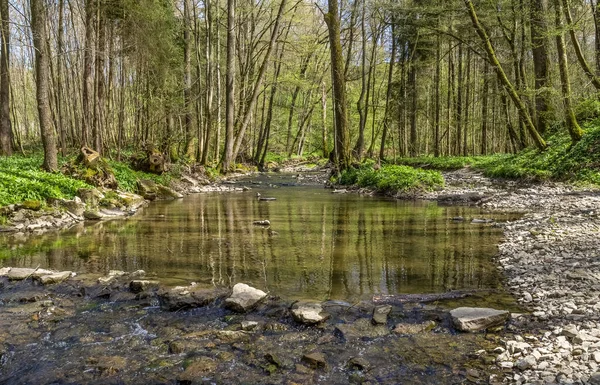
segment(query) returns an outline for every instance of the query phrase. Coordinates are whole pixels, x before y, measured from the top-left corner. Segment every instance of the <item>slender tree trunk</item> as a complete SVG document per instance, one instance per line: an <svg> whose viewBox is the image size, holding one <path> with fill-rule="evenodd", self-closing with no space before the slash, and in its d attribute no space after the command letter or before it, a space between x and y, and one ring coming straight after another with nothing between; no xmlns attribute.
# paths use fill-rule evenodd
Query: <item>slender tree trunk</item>
<svg viewBox="0 0 600 385"><path fill-rule="evenodd" d="M441 103L440 87L441 83L441 37L438 33L436 40L436 63L434 79L435 94L435 98L434 127L434 156L439 158L440 154L440 125Z"/></svg>
<svg viewBox="0 0 600 385"><path fill-rule="evenodd" d="M360 162L364 148L364 133L366 125L368 108L365 102L365 96L369 89L369 85L367 81L367 70L366 66L367 48L367 40L365 24L366 11L365 0L362 0L361 33L362 46L361 59L361 89L359 98L356 104L359 115L359 129L357 142L353 150L353 157Z"/></svg>
<svg viewBox="0 0 600 385"><path fill-rule="evenodd" d="M45 43L47 37L46 30L46 17L47 19L45 0L30 0L31 12L31 26L35 51L36 63L36 95L41 135L44 149L44 157L43 168L48 171L53 172L58 170L56 139L54 129L52 125L51 115L49 103L49 64L50 56Z"/></svg>
<svg viewBox="0 0 600 385"><path fill-rule="evenodd" d="M84 58L82 103L83 106L81 127L82 133L82 146L86 146L90 144L90 128L93 123L93 69L94 47L94 30L95 0L85 0L85 45Z"/></svg>
<svg viewBox="0 0 600 385"><path fill-rule="evenodd" d="M532 0L530 6L531 18L531 26L530 30L531 34L533 60L535 79L535 117L536 125L540 133L544 134L547 130L552 119L551 95L550 62L548 50L548 29L546 19L546 9L545 0Z"/></svg>
<svg viewBox="0 0 600 385"><path fill-rule="evenodd" d="M324 158L329 158L329 151L327 143L327 130L328 132L327 125L327 94L326 87L324 82L322 82L321 85L322 90L321 95L322 120L322 153Z"/></svg>
<svg viewBox="0 0 600 385"><path fill-rule="evenodd" d="M338 0L328 0L328 11L325 15L325 21L328 27L329 40L330 44L332 71L332 79L334 100L336 136L335 140L336 144L336 164L339 171L347 169L350 165L349 143L347 105L346 87L344 75L344 69L342 55L340 28L339 7Z"/></svg>
<svg viewBox="0 0 600 385"><path fill-rule="evenodd" d="M594 22L595 52L596 76L600 76L600 8L598 0L594 1L595 0L590 0L590 4L592 8L592 13Z"/></svg>
<svg viewBox="0 0 600 385"><path fill-rule="evenodd" d="M526 106L518 94L515 88L508 78L499 61L487 33L478 20L474 7L471 0L464 0L465 4L466 5L473 25L483 44L489 59L503 86L515 104L519 113L524 120L530 135L538 148L542 150L546 149L547 145L543 138L540 135L533 123Z"/></svg>
<svg viewBox="0 0 600 385"><path fill-rule="evenodd" d="M574 30L572 17L568 0L562 0L563 9L566 19L568 25L568 29L572 44L577 58L580 65L584 72L587 76L596 89L596 90L600 90L600 80L589 65L586 60ZM555 7L559 7L558 1L554 1ZM562 30L560 32L562 35Z"/></svg>
<svg viewBox="0 0 600 385"><path fill-rule="evenodd" d="M10 36L9 19L8 0L0 0L0 91L0 155L9 156L13 154L13 144L14 140L10 116L10 77L9 73L10 49Z"/></svg>
<svg viewBox="0 0 600 385"><path fill-rule="evenodd" d="M568 70L567 56L562 31L563 26L562 21L560 0L554 0L555 16L555 27L559 33L557 33L555 39L556 41L558 57L561 82L561 87L565 112L565 119L567 128L573 143L577 142L581 139L583 132L576 119L571 102L571 88Z"/></svg>
<svg viewBox="0 0 600 385"><path fill-rule="evenodd" d="M383 130L382 135L379 156L380 159L385 159L385 145L387 138L389 128L390 120L389 116L390 112L390 101L392 92L393 82L393 75L394 67L396 59L397 41L395 34L395 21L392 17L391 30L392 48L390 61L388 65L388 74L386 96Z"/></svg>
<svg viewBox="0 0 600 385"><path fill-rule="evenodd" d="M192 87L191 68L192 46L191 26L192 20L192 11L191 9L192 5L190 0L183 0L184 12L184 25L183 30L184 34L183 38L184 48L184 85L184 111L185 133L185 140L186 146L185 155L191 160L193 160L195 152L193 146L195 135L193 128L192 103Z"/></svg>
<svg viewBox="0 0 600 385"><path fill-rule="evenodd" d="M227 21L227 46L226 69L226 121L225 144L224 152L221 164L221 172L225 173L230 171L232 167L234 146L235 102L235 92L234 88L235 82L235 6L235 0L227 0L227 8L228 12Z"/></svg>
<svg viewBox="0 0 600 385"><path fill-rule="evenodd" d="M489 89L489 64L486 60L484 63L484 74L482 96L481 114L482 118L481 123L481 155L487 155L488 141L488 111Z"/></svg>

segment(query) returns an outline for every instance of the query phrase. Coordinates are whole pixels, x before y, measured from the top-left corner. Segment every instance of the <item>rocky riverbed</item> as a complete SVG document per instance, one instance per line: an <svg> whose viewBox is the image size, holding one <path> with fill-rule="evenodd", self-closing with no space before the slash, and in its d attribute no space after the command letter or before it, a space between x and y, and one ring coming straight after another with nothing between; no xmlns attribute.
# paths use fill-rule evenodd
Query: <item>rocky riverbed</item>
<svg viewBox="0 0 600 385"><path fill-rule="evenodd" d="M491 180L474 171L462 170L445 174L448 186L445 190L421 195L422 198L437 200L443 203L465 203L478 205L493 211L519 211L524 213L523 218L504 224L505 240L499 245L498 268L504 272L507 287L528 312L510 325L508 333L490 353L496 354L495 366L503 370L503 376L494 376L489 380L494 383L539 384L600 384L600 191L596 189L582 189L557 183L535 184Z"/></svg>
<svg viewBox="0 0 600 385"><path fill-rule="evenodd" d="M340 301L287 301L241 283L229 288L200 287L194 284L183 287L163 287L143 271L130 272L112 271L106 276L82 276L72 272L52 272L41 269L3 268L0 272L0 383L7 384L275 384L454 384L466 381L485 382L489 373L486 361L492 359L484 352L493 349L501 334L457 333L453 324L468 329L494 328L495 333L502 333L508 313L490 310L456 309L452 314L432 296L391 296L352 304Z"/></svg>

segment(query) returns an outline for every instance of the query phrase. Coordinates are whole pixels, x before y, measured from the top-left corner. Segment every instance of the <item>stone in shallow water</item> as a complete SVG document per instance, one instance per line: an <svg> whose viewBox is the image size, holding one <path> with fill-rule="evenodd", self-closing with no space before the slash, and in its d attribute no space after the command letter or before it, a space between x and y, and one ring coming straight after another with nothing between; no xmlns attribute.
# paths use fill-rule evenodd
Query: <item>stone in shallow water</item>
<svg viewBox="0 0 600 385"><path fill-rule="evenodd" d="M148 289L154 288L158 288L160 282L156 281L146 280L134 280L132 281L131 281L129 286L130 290L134 293L139 293Z"/></svg>
<svg viewBox="0 0 600 385"><path fill-rule="evenodd" d="M480 308L463 307L454 309L450 313L454 326L457 330L469 332L478 331L503 324L509 317L509 312L505 311L488 308Z"/></svg>
<svg viewBox="0 0 600 385"><path fill-rule="evenodd" d="M229 291L217 289L206 289L190 287L181 287L159 292L158 296L161 308L171 311L175 311L206 306L212 303L228 294Z"/></svg>
<svg viewBox="0 0 600 385"><path fill-rule="evenodd" d="M306 354L302 357L302 361L307 364L307 365L313 369L326 369L327 367L327 362L326 357L323 353L319 352L313 352L315 353Z"/></svg>
<svg viewBox="0 0 600 385"><path fill-rule="evenodd" d="M345 341L352 341L362 339L370 339L388 335L390 332L388 328L383 325L373 325L370 319L362 318L350 324L336 324L336 331L342 336Z"/></svg>
<svg viewBox="0 0 600 385"><path fill-rule="evenodd" d="M376 306L373 311L373 315L372 320L373 324L378 325L378 324L383 325L387 324L387 320L388 316L392 309L392 305L384 305L380 306Z"/></svg>
<svg viewBox="0 0 600 385"><path fill-rule="evenodd" d="M239 283L233 286L233 292L231 296L225 300L225 306L230 309L239 312L246 312L254 307L268 295L264 292L243 283Z"/></svg>
<svg viewBox="0 0 600 385"><path fill-rule="evenodd" d="M296 302L292 307L291 312L293 317L297 322L309 325L316 324L324 321L329 318L329 314L323 312L323 309L321 303L315 302Z"/></svg>
<svg viewBox="0 0 600 385"><path fill-rule="evenodd" d="M63 272L58 272L51 274L39 276L39 280L42 284L46 285L59 283L64 281L71 277L72 272L70 271L61 271Z"/></svg>
<svg viewBox="0 0 600 385"><path fill-rule="evenodd" d="M13 268L5 275L11 280L23 280L27 278L32 277L37 278L43 275L53 274L54 272L47 270L43 269L21 268Z"/></svg>
<svg viewBox="0 0 600 385"><path fill-rule="evenodd" d="M408 335L417 334L429 331L433 329L436 325L434 321L428 321L420 324L400 323L396 325L393 331L395 333Z"/></svg>

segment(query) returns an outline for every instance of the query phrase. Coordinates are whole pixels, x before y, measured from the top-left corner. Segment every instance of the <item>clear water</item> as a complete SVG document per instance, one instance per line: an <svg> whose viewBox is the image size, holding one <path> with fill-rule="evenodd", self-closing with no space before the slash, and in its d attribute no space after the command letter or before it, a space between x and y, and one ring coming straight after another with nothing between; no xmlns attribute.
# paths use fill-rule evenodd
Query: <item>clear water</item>
<svg viewBox="0 0 600 385"><path fill-rule="evenodd" d="M113 269L128 271L142 269L171 285L193 282L206 285L228 285L244 282L285 298L296 298L356 300L380 294L422 293L443 292L453 289L486 289L498 287L500 278L491 260L502 234L501 229L486 225L469 223L471 219L489 217L475 208L456 206L439 206L435 202L401 201L350 194L335 194L318 186L290 186L286 183L275 184L281 188L272 188L265 182L246 192L198 194L175 201L155 202L133 217L105 222L81 224L71 229L22 238L0 237L0 266L22 266L72 270L82 273L104 274ZM257 201L256 192L277 199L271 202ZM270 228L252 224L258 220L270 220ZM465 222L453 222L451 217L464 216Z"/></svg>

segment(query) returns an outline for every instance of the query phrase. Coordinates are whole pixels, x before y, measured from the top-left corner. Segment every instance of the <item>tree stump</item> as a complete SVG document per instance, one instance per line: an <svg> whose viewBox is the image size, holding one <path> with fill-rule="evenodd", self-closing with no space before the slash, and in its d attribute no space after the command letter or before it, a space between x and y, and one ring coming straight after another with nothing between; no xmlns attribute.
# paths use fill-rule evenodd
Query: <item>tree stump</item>
<svg viewBox="0 0 600 385"><path fill-rule="evenodd" d="M80 162L84 164L86 167L91 168L96 168L100 159L100 154L96 151L86 146L85 146L81 148L80 153Z"/></svg>

